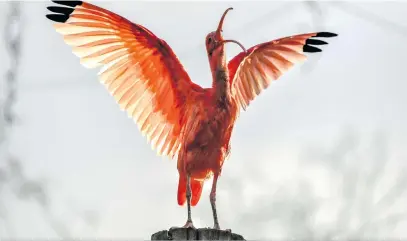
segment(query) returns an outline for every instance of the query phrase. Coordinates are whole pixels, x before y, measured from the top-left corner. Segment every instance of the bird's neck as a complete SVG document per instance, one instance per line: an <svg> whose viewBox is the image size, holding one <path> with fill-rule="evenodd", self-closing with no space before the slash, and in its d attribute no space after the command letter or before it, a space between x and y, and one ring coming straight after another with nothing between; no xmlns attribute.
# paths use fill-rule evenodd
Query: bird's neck
<svg viewBox="0 0 407 241"><path fill-rule="evenodd" d="M215 98L220 101L224 101L227 99L230 90L229 75L223 48L222 48L218 55L213 57L210 64L211 65L212 79L213 77L212 88L214 89L215 93Z"/></svg>

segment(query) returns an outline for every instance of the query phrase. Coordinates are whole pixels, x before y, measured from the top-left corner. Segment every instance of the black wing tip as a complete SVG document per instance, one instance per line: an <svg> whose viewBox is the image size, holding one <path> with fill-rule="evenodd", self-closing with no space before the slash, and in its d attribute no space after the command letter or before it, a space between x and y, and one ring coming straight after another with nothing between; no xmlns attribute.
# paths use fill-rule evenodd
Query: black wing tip
<svg viewBox="0 0 407 241"><path fill-rule="evenodd" d="M313 53L317 52L321 52L322 50L313 46L309 45L304 45L303 48L303 52Z"/></svg>
<svg viewBox="0 0 407 241"><path fill-rule="evenodd" d="M53 14L47 14L46 17L50 20L54 21L55 22L64 23L69 19L69 15Z"/></svg>
<svg viewBox="0 0 407 241"><path fill-rule="evenodd" d="M65 6L51 6L47 7L48 10L57 14L47 14L46 17L50 20L54 21L55 22L65 23L67 21L74 10L75 7L82 4L84 2L80 1L51 1L57 4L63 5Z"/></svg>
<svg viewBox="0 0 407 241"><path fill-rule="evenodd" d="M75 7L79 5L82 5L83 3L83 1L58 1L52 0L53 3L54 1L54 3L63 5L71 7Z"/></svg>
<svg viewBox="0 0 407 241"><path fill-rule="evenodd" d="M303 47L303 52L314 53L318 52L322 52L322 50L316 47L310 45L324 45L329 44L326 42L321 40L315 39L312 38L312 37L307 39L304 46ZM334 37L338 36L338 34L330 32L318 32L314 37Z"/></svg>
<svg viewBox="0 0 407 241"><path fill-rule="evenodd" d="M74 10L74 8L61 7L57 6L50 6L46 8L48 9L48 10L52 12L60 14L67 15L69 16Z"/></svg>
<svg viewBox="0 0 407 241"><path fill-rule="evenodd" d="M334 37L338 36L338 34L330 32L318 32L315 37Z"/></svg>
<svg viewBox="0 0 407 241"><path fill-rule="evenodd" d="M325 45L329 43L326 42L321 40L315 39L307 39L306 42L306 44L311 45Z"/></svg>

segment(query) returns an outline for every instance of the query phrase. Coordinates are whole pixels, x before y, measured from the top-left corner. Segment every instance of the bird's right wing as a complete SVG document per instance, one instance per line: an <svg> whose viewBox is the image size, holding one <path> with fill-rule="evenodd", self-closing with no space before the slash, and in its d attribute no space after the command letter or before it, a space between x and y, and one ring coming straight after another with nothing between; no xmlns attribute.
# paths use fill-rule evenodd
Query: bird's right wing
<svg viewBox="0 0 407 241"><path fill-rule="evenodd" d="M327 32L316 32L314 33L302 34L278 39L256 45L247 50L247 53L241 52L228 62L228 67L231 84L231 89L232 95L237 101L240 107L245 110L250 103L260 92L268 87L272 81L277 80L280 76L293 67L295 63L301 62L306 59L305 52L319 52L322 50L311 45L323 45L328 43L321 40L313 39L315 37L333 37L338 35Z"/></svg>
<svg viewBox="0 0 407 241"><path fill-rule="evenodd" d="M81 1L52 1L62 6L52 6L47 9L57 14L48 14L47 18L56 22L55 29L64 36L64 41L73 48L73 52L80 58L81 64L88 68L103 66L98 77L118 103L122 110L126 110L129 116L133 118L140 130L151 143L152 149L156 149L159 155L164 155L172 158L177 155L180 147L180 132L187 118L186 110L193 97L204 90L192 82L177 57L167 43L142 26L134 23L116 14L92 4Z"/></svg>

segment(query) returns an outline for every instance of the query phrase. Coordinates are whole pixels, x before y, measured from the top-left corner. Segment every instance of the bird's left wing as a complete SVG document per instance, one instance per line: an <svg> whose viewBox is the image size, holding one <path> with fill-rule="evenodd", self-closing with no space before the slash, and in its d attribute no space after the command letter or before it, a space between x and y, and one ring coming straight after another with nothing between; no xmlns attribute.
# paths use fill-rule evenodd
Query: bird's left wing
<svg viewBox="0 0 407 241"><path fill-rule="evenodd" d="M52 1L62 6L51 6L47 8L56 14L48 14L47 18L56 22L55 29L64 36L64 41L73 48L73 52L80 58L81 64L88 68L103 67L99 73L99 78L119 104L122 110L126 110L129 116L134 119L142 133L151 142L152 148L157 150L158 154L168 156L172 158L177 154L180 146L180 133L185 122L188 105L196 94L201 92L202 88L192 82L178 59L167 43L142 26L134 23L112 12L89 3L81 1Z"/></svg>
<svg viewBox="0 0 407 241"><path fill-rule="evenodd" d="M250 103L260 92L268 87L272 80L276 80L296 63L304 61L306 58L305 52L319 52L322 50L311 45L323 45L328 43L321 40L313 39L315 37L333 37L338 35L327 32L317 32L312 33L297 35L282 38L254 46L247 50L247 53L241 52L228 62L228 67L231 83L231 93L242 109L245 110Z"/></svg>

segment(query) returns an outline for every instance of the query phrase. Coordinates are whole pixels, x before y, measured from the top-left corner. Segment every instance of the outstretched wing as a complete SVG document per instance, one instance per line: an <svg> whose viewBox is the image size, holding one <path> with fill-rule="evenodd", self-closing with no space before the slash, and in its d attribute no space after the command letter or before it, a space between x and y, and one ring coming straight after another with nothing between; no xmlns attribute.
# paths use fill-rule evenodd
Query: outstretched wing
<svg viewBox="0 0 407 241"><path fill-rule="evenodd" d="M247 50L247 53L241 52L228 62L228 67L231 84L231 91L233 96L244 111L250 103L260 92L268 87L272 80L276 80L296 63L304 61L306 58L305 52L320 52L322 50L311 45L323 45L328 43L317 39L313 39L313 37L332 37L337 36L337 34L326 32L318 32L298 35L282 38L254 46Z"/></svg>
<svg viewBox="0 0 407 241"><path fill-rule="evenodd" d="M98 75L101 81L118 103L122 110L126 110L129 116L134 119L143 135L151 142L152 148L157 150L158 154L168 156L172 158L177 155L180 145L179 135L185 119L185 111L194 96L202 91L201 87L193 83L174 53L165 41L157 37L147 29L103 8L81 1L52 1L63 6L52 6L47 9L57 14L47 14L47 18L56 22L55 29L64 36L64 41L73 48L73 53L79 57L81 64L88 68L103 67Z"/></svg>

